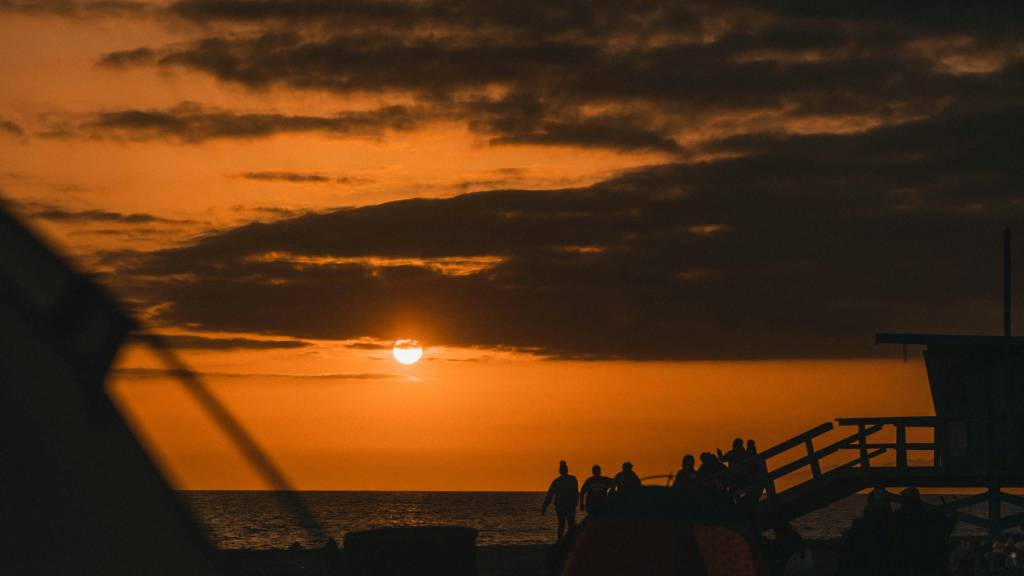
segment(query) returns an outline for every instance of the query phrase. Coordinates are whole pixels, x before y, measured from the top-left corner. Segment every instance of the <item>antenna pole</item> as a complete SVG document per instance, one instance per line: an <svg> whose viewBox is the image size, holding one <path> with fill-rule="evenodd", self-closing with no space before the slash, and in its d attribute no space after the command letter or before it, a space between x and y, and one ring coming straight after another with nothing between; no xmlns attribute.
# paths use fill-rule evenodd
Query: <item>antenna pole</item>
<svg viewBox="0 0 1024 576"><path fill-rule="evenodd" d="M987 441L986 474L989 484L987 494L988 511L987 518L989 536L995 538L1001 534L1003 527L1003 519L1001 515L1001 507L1002 497L1000 477L1005 462L1004 455L1008 444L1004 436L1006 432L1003 417L996 421L994 383L990 382L988 387L989 397L987 429ZM1013 366L1014 358L1012 340L1012 296L1011 230L1008 226L1003 233L1003 249L1004 333L1005 343L1004 376L1003 389L1005 394L1010 390L1013 382Z"/></svg>
<svg viewBox="0 0 1024 576"><path fill-rule="evenodd" d="M1012 273L1011 250L1011 232L1010 228L1006 228L1003 235L1004 245L1004 284L1003 288L1004 294L1004 335L1007 339L1012 337Z"/></svg>

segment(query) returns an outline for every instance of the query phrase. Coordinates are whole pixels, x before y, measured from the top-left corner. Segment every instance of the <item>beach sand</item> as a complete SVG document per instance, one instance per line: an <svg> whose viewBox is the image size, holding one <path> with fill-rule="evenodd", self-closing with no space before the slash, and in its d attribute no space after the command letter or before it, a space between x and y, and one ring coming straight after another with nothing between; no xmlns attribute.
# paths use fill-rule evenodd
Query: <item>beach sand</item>
<svg viewBox="0 0 1024 576"><path fill-rule="evenodd" d="M321 550L227 550L222 552L225 562L240 576L289 576L293 575L316 576L332 576L343 574L340 553L328 554ZM477 548L477 567L479 576L549 576L544 564L547 545L504 545L500 546L482 546ZM824 576L835 574L837 569L836 561L839 543L832 541L806 543L814 556L816 574Z"/></svg>
<svg viewBox="0 0 1024 576"><path fill-rule="evenodd" d="M483 546L477 548L477 564L479 576L535 576L546 575L545 560L548 545L506 545L504 546Z"/></svg>
<svg viewBox="0 0 1024 576"><path fill-rule="evenodd" d="M343 563L340 553L331 554L321 550L226 550L221 553L226 564L233 572L242 576L289 576L293 575L316 576L327 576L345 573L340 569ZM547 572L544 565L546 545L504 545L500 546L483 546L477 548L478 576L546 576Z"/></svg>

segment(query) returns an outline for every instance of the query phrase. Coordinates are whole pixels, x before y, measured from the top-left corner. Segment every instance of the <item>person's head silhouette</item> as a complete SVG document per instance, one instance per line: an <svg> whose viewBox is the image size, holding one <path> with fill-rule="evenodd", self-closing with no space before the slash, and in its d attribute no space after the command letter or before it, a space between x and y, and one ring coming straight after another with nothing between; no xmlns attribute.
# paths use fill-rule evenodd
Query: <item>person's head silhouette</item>
<svg viewBox="0 0 1024 576"><path fill-rule="evenodd" d="M903 498L904 504L916 504L921 502L921 497L920 493L918 489L914 487L909 487L901 491L900 494Z"/></svg>
<svg viewBox="0 0 1024 576"><path fill-rule="evenodd" d="M633 466L632 463L631 463L627 461L622 464L622 470L627 472L632 470Z"/></svg>
<svg viewBox="0 0 1024 576"><path fill-rule="evenodd" d="M683 457L682 462L682 466L683 470L693 470L695 463L695 459L693 455L688 454Z"/></svg>
<svg viewBox="0 0 1024 576"><path fill-rule="evenodd" d="M561 460L559 464L559 472L563 475L568 474L569 469L566 461L565 460Z"/></svg>
<svg viewBox="0 0 1024 576"><path fill-rule="evenodd" d="M742 438L734 438L732 446L733 450L738 451L744 451L744 442Z"/></svg>
<svg viewBox="0 0 1024 576"><path fill-rule="evenodd" d="M746 448L747 452L752 453L757 453L756 444L754 440L752 439L748 439L747 441Z"/></svg>
<svg viewBox="0 0 1024 576"><path fill-rule="evenodd" d="M596 464L592 466L592 472L594 476L600 476L602 471L602 470L600 466Z"/></svg>

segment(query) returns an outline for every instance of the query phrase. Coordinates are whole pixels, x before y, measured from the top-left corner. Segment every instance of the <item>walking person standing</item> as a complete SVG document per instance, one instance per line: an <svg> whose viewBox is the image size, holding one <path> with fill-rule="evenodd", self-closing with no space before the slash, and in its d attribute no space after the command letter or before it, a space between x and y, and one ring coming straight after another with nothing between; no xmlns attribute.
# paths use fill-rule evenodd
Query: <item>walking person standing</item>
<svg viewBox="0 0 1024 576"><path fill-rule="evenodd" d="M627 493L631 493L639 490L642 484L638 475L634 472L632 462L623 462L621 471L617 473L613 480L613 493L621 495Z"/></svg>
<svg viewBox="0 0 1024 576"><path fill-rule="evenodd" d="M612 479L601 474L602 470L600 466L595 464L592 468L593 475L585 480L582 486L580 494L580 509L586 511L588 516L595 510L596 510L605 499L612 485Z"/></svg>
<svg viewBox="0 0 1024 576"><path fill-rule="evenodd" d="M576 477L570 474L567 463L563 459L559 465L559 476L553 480L545 497L541 510L541 514L545 514L549 505L554 502L558 523L558 535L557 542L561 541L566 530L575 526L575 516L576 506L579 499L579 485Z"/></svg>
<svg viewBox="0 0 1024 576"><path fill-rule="evenodd" d="M698 478L698 474L695 468L695 459L692 454L687 454L682 459L681 463L682 467L676 474L672 486L677 492L684 493L692 489L697 484Z"/></svg>

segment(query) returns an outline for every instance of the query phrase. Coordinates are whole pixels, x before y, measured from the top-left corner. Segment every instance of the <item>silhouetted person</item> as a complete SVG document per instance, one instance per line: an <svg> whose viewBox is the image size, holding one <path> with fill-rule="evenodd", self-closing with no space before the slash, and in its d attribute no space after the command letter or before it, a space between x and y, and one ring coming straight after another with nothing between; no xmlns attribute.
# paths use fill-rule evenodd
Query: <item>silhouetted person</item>
<svg viewBox="0 0 1024 576"><path fill-rule="evenodd" d="M742 438L734 438L732 445L732 449L728 452L723 454L721 450L717 449L718 460L732 468L744 461L747 455Z"/></svg>
<svg viewBox="0 0 1024 576"><path fill-rule="evenodd" d="M892 527L896 531L894 555L897 567L907 572L930 574L940 570L948 558L949 551L948 543L955 521L947 517L938 509L925 504L916 488L907 488L900 493L902 501L899 509L892 514Z"/></svg>
<svg viewBox="0 0 1024 576"><path fill-rule="evenodd" d="M579 486L576 477L568 473L568 465L564 460L559 463L559 476L552 481L541 508L541 512L543 515L553 499L558 520L558 541L561 541L567 527L571 529L575 524L575 516L576 506L579 496Z"/></svg>
<svg viewBox="0 0 1024 576"><path fill-rule="evenodd" d="M727 465L733 473L728 475L724 483L726 490L731 493L737 492L749 484L749 478L743 465L747 460L747 455L742 438L734 438L731 450L723 454L721 450L717 449L718 460L722 463Z"/></svg>
<svg viewBox="0 0 1024 576"><path fill-rule="evenodd" d="M863 517L869 519L878 518L888 522L892 513L892 509L890 495L884 488L876 487L869 493L867 501L863 511Z"/></svg>
<svg viewBox="0 0 1024 576"><path fill-rule="evenodd" d="M602 470L599 465L592 466L592 476L586 479L582 486L580 493L580 509L586 511L588 515L598 508L606 498L614 480L601 474Z"/></svg>
<svg viewBox="0 0 1024 576"><path fill-rule="evenodd" d="M629 493L639 489L642 485L639 477L633 470L633 465L628 461L622 464L622 470L614 476L613 484L614 492L617 494Z"/></svg>
<svg viewBox="0 0 1024 576"><path fill-rule="evenodd" d="M695 459L692 455L688 454L682 458L682 467L677 473L673 482L673 488L678 491L682 492L692 489L696 484L698 480L697 472L695 469Z"/></svg>
<svg viewBox="0 0 1024 576"><path fill-rule="evenodd" d="M700 456L701 465L697 473L698 481L703 485L718 489L722 488L721 482L719 475L728 469L718 459L715 455L708 452L703 452Z"/></svg>
<svg viewBox="0 0 1024 576"><path fill-rule="evenodd" d="M869 495L861 518L854 520L846 534L845 557L841 563L841 574L851 576L865 574L888 574L893 566L892 543L894 536L892 528L892 512L889 495L883 488L876 487Z"/></svg>
<svg viewBox="0 0 1024 576"><path fill-rule="evenodd" d="M769 576L785 576L787 565L792 557L799 553L803 557L805 550L804 542L800 534L787 522L775 528L775 540L771 541L768 551L770 569Z"/></svg>
<svg viewBox="0 0 1024 576"><path fill-rule="evenodd" d="M743 478L747 485L744 488L746 493L743 497L744 502L749 506L756 506L768 483L768 476L767 465L764 459L760 457L754 439L748 439L746 445L746 453L745 460L747 463L742 470Z"/></svg>
<svg viewBox="0 0 1024 576"><path fill-rule="evenodd" d="M927 568L929 563L928 558L929 547L927 535L927 527L928 519L926 506L921 499L919 491L915 488L907 488L900 492L902 499L899 509L892 514L895 533L897 567L905 571L915 570L920 571Z"/></svg>
<svg viewBox="0 0 1024 576"><path fill-rule="evenodd" d="M746 444L745 455L745 459L748 463L759 459L759 455L755 441L752 439L748 439ZM745 468L748 474L753 478L759 477L762 473L760 469L765 467L764 474L768 473L767 472L764 461L762 459L759 464L752 463L747 467Z"/></svg>

